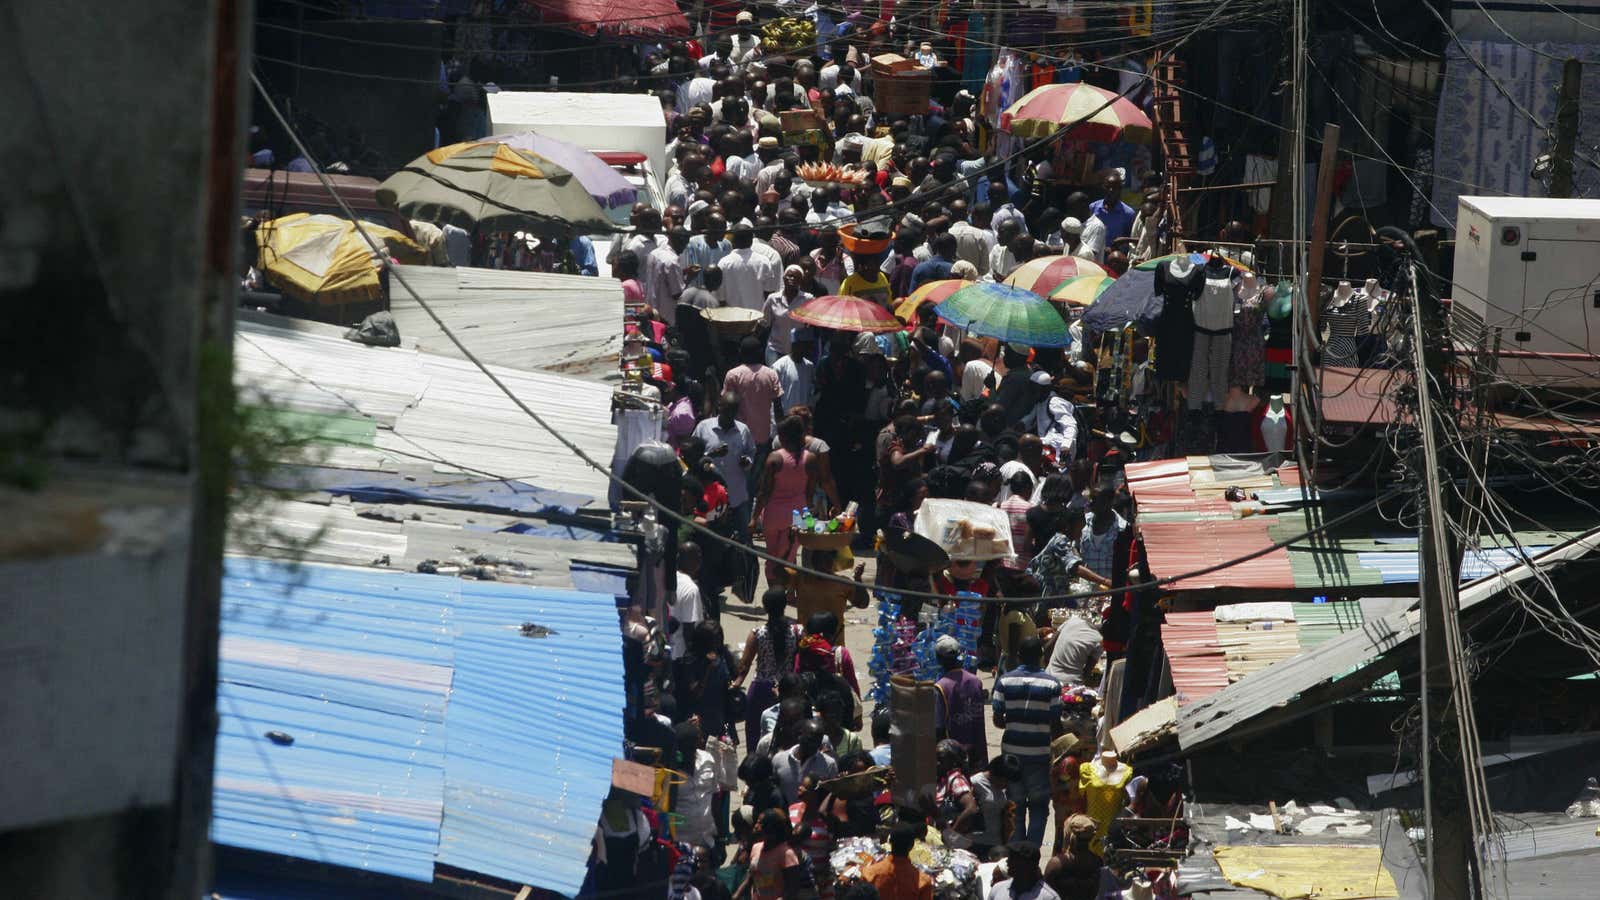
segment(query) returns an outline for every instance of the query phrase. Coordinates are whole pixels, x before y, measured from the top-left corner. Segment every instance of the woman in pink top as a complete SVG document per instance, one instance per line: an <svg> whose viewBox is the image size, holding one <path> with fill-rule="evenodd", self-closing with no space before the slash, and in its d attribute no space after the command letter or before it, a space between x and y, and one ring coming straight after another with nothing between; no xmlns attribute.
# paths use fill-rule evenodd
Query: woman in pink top
<svg viewBox="0 0 1600 900"><path fill-rule="evenodd" d="M778 425L779 448L768 455L763 470L750 524L752 533L764 533L767 552L791 562L795 560L798 546L791 531L792 511L808 507L819 477L818 459L805 449L805 428L803 420L796 416L789 416ZM768 584L783 585L787 580L782 566L769 561L766 565Z"/></svg>

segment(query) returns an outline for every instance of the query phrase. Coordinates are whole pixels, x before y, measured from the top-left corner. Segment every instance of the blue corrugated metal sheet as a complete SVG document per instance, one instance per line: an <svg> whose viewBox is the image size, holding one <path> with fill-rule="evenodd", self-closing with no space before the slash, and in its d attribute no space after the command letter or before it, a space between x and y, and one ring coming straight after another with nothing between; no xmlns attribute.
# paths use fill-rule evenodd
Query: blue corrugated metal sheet
<svg viewBox="0 0 1600 900"><path fill-rule="evenodd" d="M455 579L306 566L294 574L281 564L230 559L224 578L212 838L218 843L431 882L443 798L445 710L451 675L452 635L449 625ZM265 736L280 731L294 740L282 745Z"/></svg>
<svg viewBox="0 0 1600 900"><path fill-rule="evenodd" d="M587 854L601 803L609 789L611 762L622 746L621 711L624 700L620 644L614 601L607 595L541 589L531 604L526 589L508 585L464 582L454 618L456 674L450 706L444 816L438 862L566 894L576 893L584 878ZM554 632L544 637L523 637L519 626L529 621Z"/></svg>
<svg viewBox="0 0 1600 900"><path fill-rule="evenodd" d="M222 844L430 882L435 862L563 893L575 893L584 878L587 849L610 778L611 759L622 749L622 662L614 599L609 595L401 573L230 559L225 571L213 839ZM530 621L548 630L544 637L524 637L520 626ZM266 738L274 730L294 738L288 745Z"/></svg>
<svg viewBox="0 0 1600 900"><path fill-rule="evenodd" d="M1362 552L1358 554L1362 566L1381 571L1384 584L1399 583L1414 583L1418 581L1418 556L1414 549L1395 552ZM1463 556L1459 577L1464 582L1479 579L1510 568L1521 561L1522 556L1497 548L1485 548ZM1527 546L1526 551L1530 556L1546 552L1550 546Z"/></svg>

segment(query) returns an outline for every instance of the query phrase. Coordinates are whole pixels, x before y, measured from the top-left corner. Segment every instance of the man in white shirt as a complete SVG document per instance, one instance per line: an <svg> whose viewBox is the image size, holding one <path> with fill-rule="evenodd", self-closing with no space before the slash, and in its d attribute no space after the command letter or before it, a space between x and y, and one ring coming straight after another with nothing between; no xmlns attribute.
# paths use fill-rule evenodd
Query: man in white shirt
<svg viewBox="0 0 1600 900"><path fill-rule="evenodd" d="M1082 685L1086 683L1086 677L1102 656L1103 650L1102 633L1093 625L1078 615L1069 615L1059 628L1046 671L1055 676L1065 685Z"/></svg>
<svg viewBox="0 0 1600 900"><path fill-rule="evenodd" d="M1073 192L1066 200L1067 218L1077 220L1082 226L1078 236L1078 245L1071 255L1097 262L1102 261L1106 245L1107 232L1105 222L1090 212L1090 202L1088 196L1082 192Z"/></svg>
<svg viewBox="0 0 1600 900"><path fill-rule="evenodd" d="M992 217L991 209L987 203L977 203L971 207L970 220L960 220L951 225L949 231L957 240L957 258L968 261L980 272L987 271L990 254L997 243L997 235L988 227Z"/></svg>
<svg viewBox="0 0 1600 900"><path fill-rule="evenodd" d="M804 276L804 269L798 265L790 265L783 270L781 290L768 295L763 308L763 324L770 330L767 345L767 359L771 365L790 352L794 324L790 316L791 312L812 299L813 295L800 289ZM785 409L790 405L786 398Z"/></svg>
<svg viewBox="0 0 1600 900"><path fill-rule="evenodd" d="M698 545L685 540L678 547L676 589L670 612L671 620L676 623L675 627L669 624L671 631L669 642L671 660L681 659L687 651L690 631L705 617L701 595L696 581L700 566L700 550Z"/></svg>
<svg viewBox="0 0 1600 900"><path fill-rule="evenodd" d="M1038 402L1023 424L1039 436L1044 445L1053 449L1062 471L1070 470L1076 451L1078 432L1076 410L1070 398L1077 385L1071 376L1063 375L1052 382L1048 373L1041 371L1033 375L1033 380L1044 389L1054 388Z"/></svg>
<svg viewBox="0 0 1600 900"><path fill-rule="evenodd" d="M732 250L717 262L723 273L722 299L727 306L738 307L760 311L767 295L778 290L782 284L780 261L774 261L775 252L763 252L754 247L754 231L748 225L738 225L732 231Z"/></svg>
<svg viewBox="0 0 1600 900"><path fill-rule="evenodd" d="M673 324L678 297L684 288L683 272L680 255L688 246L688 233L677 227L668 235L667 246L656 248L649 253L644 271L644 286L645 302L657 311L668 324Z"/></svg>
<svg viewBox="0 0 1600 900"><path fill-rule="evenodd" d="M794 406L811 406L815 374L815 363L805 357L805 351L811 341L797 337L791 341L787 352L771 364L776 374L783 392L781 402L783 410L787 415Z"/></svg>
<svg viewBox="0 0 1600 900"><path fill-rule="evenodd" d="M725 174L733 177L746 186L753 186L762 166L759 157L753 152L751 135L747 131L739 130L730 134L723 139L723 150L725 169Z"/></svg>

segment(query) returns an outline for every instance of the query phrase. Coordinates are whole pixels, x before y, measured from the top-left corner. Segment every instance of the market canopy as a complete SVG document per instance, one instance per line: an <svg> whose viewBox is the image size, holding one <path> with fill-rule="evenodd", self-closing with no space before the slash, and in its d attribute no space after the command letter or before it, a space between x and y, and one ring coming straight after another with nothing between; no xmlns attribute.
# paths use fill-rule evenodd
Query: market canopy
<svg viewBox="0 0 1600 900"><path fill-rule="evenodd" d="M572 172L598 204L608 210L633 204L637 198L638 189L600 156L581 147L549 136L529 131L520 133L485 138L483 142L497 142L545 158Z"/></svg>
<svg viewBox="0 0 1600 900"><path fill-rule="evenodd" d="M1001 130L1026 138L1041 138L1066 129L1068 138L1075 141L1113 142L1119 140L1148 144L1153 134L1151 119L1127 98L1107 90L1080 82L1043 85L1028 92L1005 110L1001 117Z"/></svg>
<svg viewBox="0 0 1600 900"><path fill-rule="evenodd" d="M602 209L571 171L544 157L500 142L462 142L428 151L385 180L376 191L378 202L396 206L411 217L434 221L446 220L467 228L555 230L591 233L609 231L613 227Z"/></svg>
<svg viewBox="0 0 1600 900"><path fill-rule="evenodd" d="M600 34L658 37L667 36L687 37L691 31L688 22L675 0L523 0L529 11L537 12L546 24L565 26L589 36Z"/></svg>
<svg viewBox="0 0 1600 900"><path fill-rule="evenodd" d="M309 303L332 305L381 299L383 295L380 273L383 262L350 220L327 214L297 213L260 223L256 233L258 252L257 266L267 281L288 295ZM407 236L386 227L363 222L364 231L382 246L384 254L402 263L421 263L427 254Z"/></svg>

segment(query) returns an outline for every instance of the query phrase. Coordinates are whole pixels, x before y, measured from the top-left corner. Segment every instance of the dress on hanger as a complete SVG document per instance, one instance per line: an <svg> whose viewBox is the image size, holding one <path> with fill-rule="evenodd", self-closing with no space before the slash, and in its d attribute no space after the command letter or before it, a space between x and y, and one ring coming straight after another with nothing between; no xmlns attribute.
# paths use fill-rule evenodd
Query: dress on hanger
<svg viewBox="0 0 1600 900"><path fill-rule="evenodd" d="M1155 356L1155 371L1158 379L1167 381L1187 380L1191 364L1194 325L1193 302L1198 295L1204 279L1204 269L1189 263L1186 271L1174 271L1176 260L1160 265L1156 270L1154 282L1155 291L1162 299L1162 307L1155 326L1156 347Z"/></svg>
<svg viewBox="0 0 1600 900"><path fill-rule="evenodd" d="M1268 290L1258 282L1254 290L1247 294L1240 291L1234 317L1229 379L1230 386L1259 387L1265 383L1265 337L1263 327L1265 301L1270 298Z"/></svg>
<svg viewBox="0 0 1600 900"><path fill-rule="evenodd" d="M1200 409L1207 403L1220 405L1227 391L1233 329L1234 287L1230 268L1216 271L1207 266L1200 294L1194 305L1194 325L1192 357L1187 387L1187 407L1192 410Z"/></svg>

